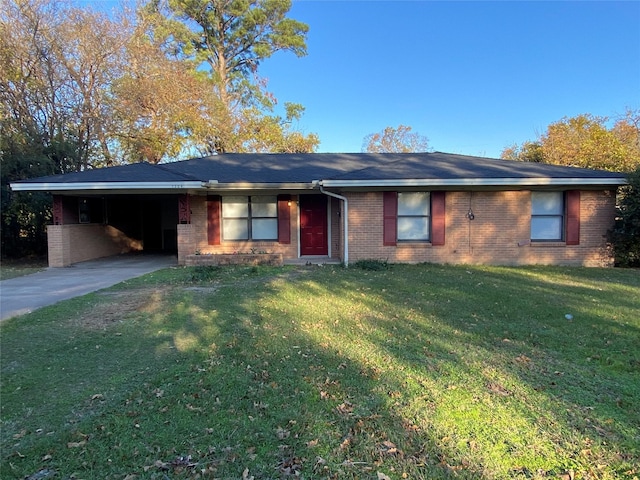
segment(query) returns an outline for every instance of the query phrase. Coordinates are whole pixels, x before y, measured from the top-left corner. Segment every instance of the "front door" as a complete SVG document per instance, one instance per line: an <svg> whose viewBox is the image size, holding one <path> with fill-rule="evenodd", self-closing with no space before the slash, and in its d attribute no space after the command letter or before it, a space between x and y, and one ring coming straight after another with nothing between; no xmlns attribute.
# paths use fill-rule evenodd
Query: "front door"
<svg viewBox="0 0 640 480"><path fill-rule="evenodd" d="M300 255L328 255L327 229L327 197L320 195L300 195Z"/></svg>

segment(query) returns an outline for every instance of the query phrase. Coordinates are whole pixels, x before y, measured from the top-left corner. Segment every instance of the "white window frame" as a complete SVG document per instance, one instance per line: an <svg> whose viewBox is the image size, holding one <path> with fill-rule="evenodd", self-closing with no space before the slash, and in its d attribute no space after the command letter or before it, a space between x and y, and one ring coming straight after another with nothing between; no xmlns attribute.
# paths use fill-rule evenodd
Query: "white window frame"
<svg viewBox="0 0 640 480"><path fill-rule="evenodd" d="M397 199L397 242L427 242L431 241L431 197L430 192L398 192Z"/></svg>
<svg viewBox="0 0 640 480"><path fill-rule="evenodd" d="M564 192L560 191L533 191L531 194L531 224L530 229L532 242L560 242L564 241L565 235L566 213L566 204Z"/></svg>
<svg viewBox="0 0 640 480"><path fill-rule="evenodd" d="M276 194L266 196L222 196L222 240L227 241L278 241L278 208ZM266 230L272 232L273 236L266 235L259 233ZM237 234L233 234L232 225L236 226Z"/></svg>

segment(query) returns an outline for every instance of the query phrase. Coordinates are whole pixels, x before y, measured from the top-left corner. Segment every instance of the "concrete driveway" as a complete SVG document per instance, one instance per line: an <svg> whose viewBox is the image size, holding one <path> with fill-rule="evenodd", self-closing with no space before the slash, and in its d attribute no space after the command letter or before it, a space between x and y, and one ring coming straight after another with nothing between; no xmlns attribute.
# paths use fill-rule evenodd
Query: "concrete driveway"
<svg viewBox="0 0 640 480"><path fill-rule="evenodd" d="M69 267L57 268L50 268L34 274L0 281L0 321L28 313L45 306L51 305L60 301L82 295L111 286L122 281L177 264L177 257L170 255L135 254L110 257L78 263Z"/></svg>

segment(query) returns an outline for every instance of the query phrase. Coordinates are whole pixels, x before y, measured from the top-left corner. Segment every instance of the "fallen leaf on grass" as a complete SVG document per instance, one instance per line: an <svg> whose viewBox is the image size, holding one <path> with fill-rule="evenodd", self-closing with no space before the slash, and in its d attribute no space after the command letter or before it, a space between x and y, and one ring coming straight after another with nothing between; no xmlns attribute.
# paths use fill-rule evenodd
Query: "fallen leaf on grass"
<svg viewBox="0 0 640 480"><path fill-rule="evenodd" d="M104 398L105 398L103 394L93 394L91 398L92 402L94 400L104 400Z"/></svg>
<svg viewBox="0 0 640 480"><path fill-rule="evenodd" d="M278 469L282 476L293 476L297 477L301 475L302 461L299 457L293 457L292 458L282 459L278 464Z"/></svg>
<svg viewBox="0 0 640 480"><path fill-rule="evenodd" d="M68 448L77 448L85 446L87 442L85 441L82 441L78 442L68 442L67 445Z"/></svg>
<svg viewBox="0 0 640 480"><path fill-rule="evenodd" d="M488 389L492 392L503 396L507 396L511 395L511 392L510 392L501 385L497 383L493 382L490 382L487 386Z"/></svg>
<svg viewBox="0 0 640 480"><path fill-rule="evenodd" d="M377 474L377 480L391 480L391 478L385 474L381 472L378 471Z"/></svg>
<svg viewBox="0 0 640 480"><path fill-rule="evenodd" d="M354 406L350 402L346 401L345 402L336 407L337 411L343 415L347 415L353 412Z"/></svg>
<svg viewBox="0 0 640 480"><path fill-rule="evenodd" d="M398 455L402 456L403 452L397 448L395 444L389 441L383 441L379 449L382 454L389 455Z"/></svg>
<svg viewBox="0 0 640 480"><path fill-rule="evenodd" d="M249 469L247 468L245 468L242 474L242 480L254 480L254 476L250 476L249 473Z"/></svg>

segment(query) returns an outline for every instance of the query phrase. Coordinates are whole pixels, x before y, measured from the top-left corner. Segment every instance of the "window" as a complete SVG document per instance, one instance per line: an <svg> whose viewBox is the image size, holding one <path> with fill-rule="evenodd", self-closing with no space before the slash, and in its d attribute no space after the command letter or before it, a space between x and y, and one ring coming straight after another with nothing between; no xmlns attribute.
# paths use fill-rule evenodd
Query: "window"
<svg viewBox="0 0 640 480"><path fill-rule="evenodd" d="M224 240L278 240L277 196L227 196L222 198L222 232Z"/></svg>
<svg viewBox="0 0 640 480"><path fill-rule="evenodd" d="M428 241L430 238L430 192L400 192L397 197L398 201L397 226L397 239L400 241Z"/></svg>
<svg viewBox="0 0 640 480"><path fill-rule="evenodd" d="M532 192L531 203L531 240L538 241L562 241L564 238L565 213L564 196L563 192Z"/></svg>

